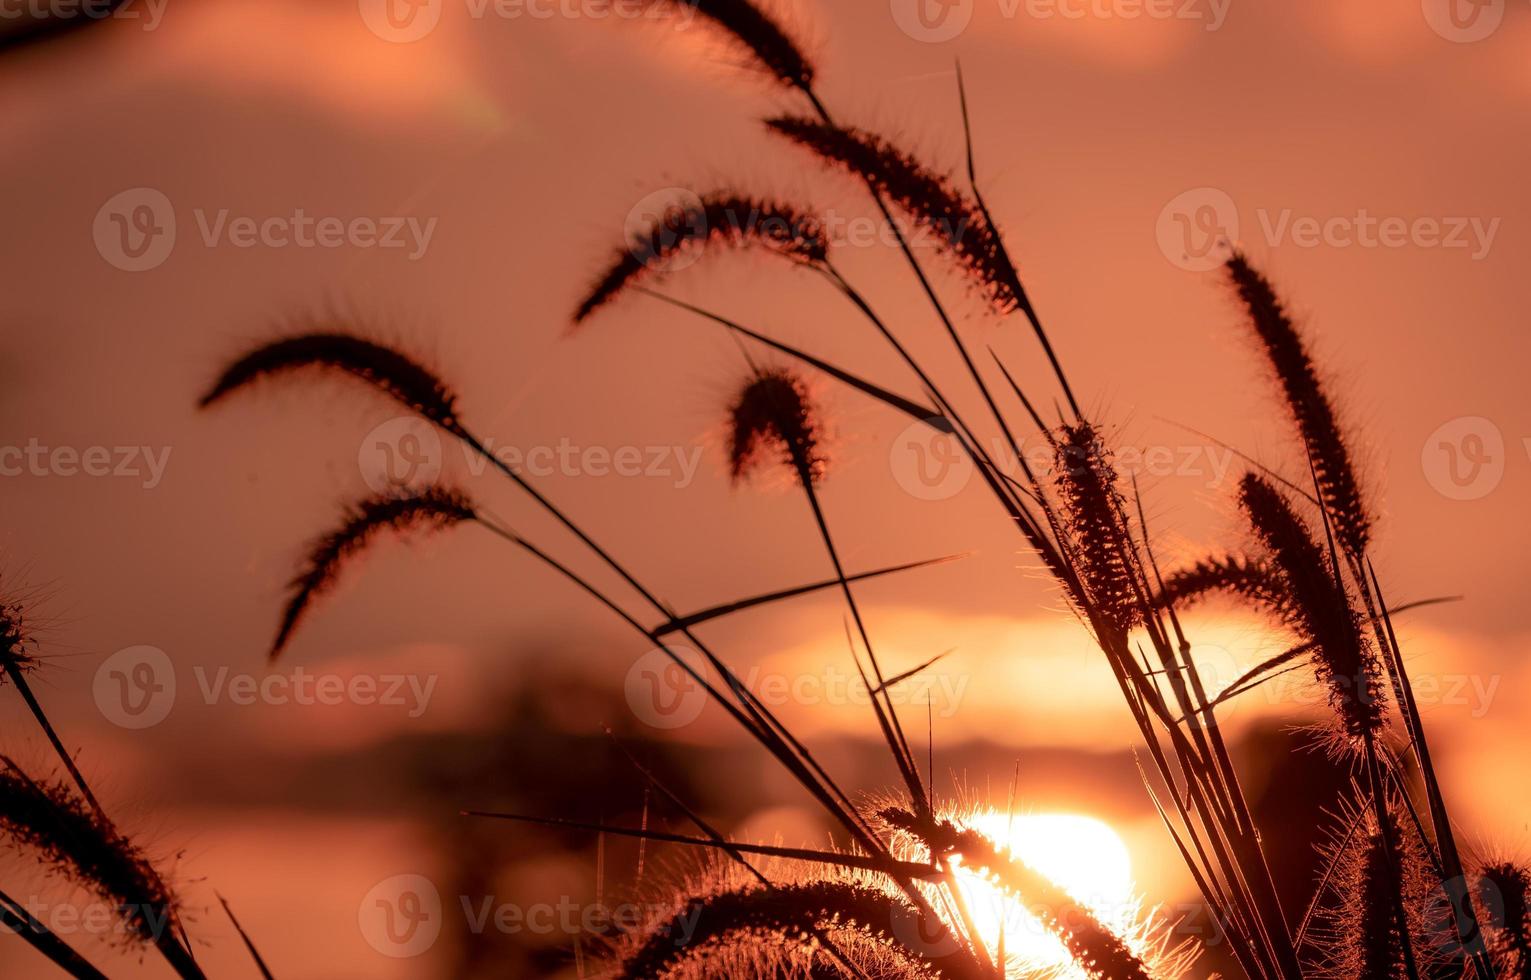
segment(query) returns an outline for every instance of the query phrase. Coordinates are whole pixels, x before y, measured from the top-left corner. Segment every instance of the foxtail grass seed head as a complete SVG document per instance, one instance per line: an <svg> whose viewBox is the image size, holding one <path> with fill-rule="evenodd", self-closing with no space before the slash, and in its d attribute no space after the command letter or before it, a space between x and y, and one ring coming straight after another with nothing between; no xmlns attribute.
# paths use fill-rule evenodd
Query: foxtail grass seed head
<svg viewBox="0 0 1531 980"><path fill-rule="evenodd" d="M805 384L798 375L786 368L759 370L747 381L729 412L729 461L732 477L737 482L769 462L778 461L790 467L798 478L814 484L823 478L828 462L821 446L822 434L821 424Z"/></svg>
<svg viewBox="0 0 1531 980"><path fill-rule="evenodd" d="M1016 272L1004 256L997 229L992 227L976 204L956 189L950 178L930 170L912 156L877 134L801 117L784 116L766 120L769 129L815 153L820 158L864 180L933 235L945 250L952 254L965 275L995 312L1005 315L1018 307L1022 293Z"/></svg>
<svg viewBox="0 0 1531 980"><path fill-rule="evenodd" d="M418 530L443 530L476 517L472 501L460 491L438 486L407 495L380 495L366 498L347 507L339 526L314 540L299 572L289 583L290 596L269 656L274 660L283 651L315 601L333 588L347 565L359 557L382 533L401 535Z"/></svg>
<svg viewBox="0 0 1531 980"><path fill-rule="evenodd" d="M757 68L781 84L807 90L815 79L815 69L798 44L760 5L752 0L647 0L647 9L688 16L698 16L727 34L732 42L748 53Z"/></svg>
<svg viewBox="0 0 1531 980"><path fill-rule="evenodd" d="M133 942L154 943L165 937L175 919L178 902L140 850L113 828L64 783L32 780L7 759L0 771L0 834L18 849L34 854L47 870L55 872L97 896L116 909Z"/></svg>
<svg viewBox="0 0 1531 980"><path fill-rule="evenodd" d="M1329 873L1327 891L1315 897L1314 924L1303 953L1312 975L1327 980L1401 980L1408 976L1403 938L1398 919L1398 906L1402 905L1412 952L1421 977L1463 977L1461 952L1435 940L1454 935L1449 905L1442 899L1440 878L1434 871L1428 847L1404 815L1401 802L1389 800L1390 835L1380 834L1369 799L1341 805L1337 830L1319 849Z"/></svg>
<svg viewBox="0 0 1531 980"><path fill-rule="evenodd" d="M1339 542L1346 551L1358 555L1364 552L1370 540L1371 518L1365 505L1348 447L1332 405L1303 339L1268 280L1250 265L1244 253L1237 252L1226 262L1226 272L1248 313L1249 321L1280 383L1286 403L1296 423L1316 473L1319 493L1332 522Z"/></svg>
<svg viewBox="0 0 1531 980"><path fill-rule="evenodd" d="M848 933L881 951L903 968L893 976L936 977L947 975L923 948L908 944L901 934L915 932L895 925L916 915L913 906L868 884L829 880L725 890L689 900L674 916L651 927L642 943L625 958L617 974L620 980L717 975L702 969L708 956L728 946L744 946L735 964L754 976L800 976L800 972L776 972L785 952L815 945L814 932L819 929L839 937ZM812 976L840 976L838 969Z"/></svg>
<svg viewBox="0 0 1531 980"><path fill-rule="evenodd" d="M1285 586L1277 571L1263 560L1235 555L1221 557L1206 558L1187 568L1166 575L1160 597L1160 605L1190 605L1203 601L1210 596L1220 594L1236 597L1267 608L1279 609L1286 601Z"/></svg>
<svg viewBox="0 0 1531 980"><path fill-rule="evenodd" d="M0 656L3 660L3 665L31 671L36 665L36 660L28 651L31 639L26 627L26 609L24 604L0 598Z"/></svg>
<svg viewBox="0 0 1531 980"><path fill-rule="evenodd" d="M710 247L759 248L805 264L821 264L826 260L829 246L823 221L814 214L787 204L733 194L713 194L665 209L650 225L638 230L632 241L617 249L609 266L598 276L572 317L576 325L619 296L625 289L650 275L660 274L675 257Z"/></svg>
<svg viewBox="0 0 1531 980"><path fill-rule="evenodd" d="M1380 733L1385 723L1386 697L1380 675L1380 663L1346 591L1335 578L1330 560L1303 520L1293 510L1286 496L1265 478L1252 473L1241 479L1239 503L1285 585L1282 618L1303 641L1313 644L1316 674L1329 690L1329 701L1347 735L1357 739Z"/></svg>
<svg viewBox="0 0 1531 980"><path fill-rule="evenodd" d="M262 379L274 378L302 371L343 373L359 378L409 409L448 430L459 431L455 394L435 375L418 362L389 347L347 332L322 331L291 336L258 346L233 362L201 398L200 407L207 408Z"/></svg>
<svg viewBox="0 0 1531 980"><path fill-rule="evenodd" d="M1479 872L1476 890L1476 895L1485 925L1489 927L1493 958L1500 975L1508 980L1531 980L1531 905L1531 870L1507 861L1486 864Z"/></svg>
<svg viewBox="0 0 1531 980"><path fill-rule="evenodd" d="M1093 425L1084 422L1063 426L1056 441L1054 482L1062 505L1063 522L1074 544L1072 555L1089 595L1087 600L1120 632L1124 633L1143 620L1139 591L1134 581L1138 571L1130 530L1125 522L1126 502L1118 487L1118 477L1109 452Z"/></svg>

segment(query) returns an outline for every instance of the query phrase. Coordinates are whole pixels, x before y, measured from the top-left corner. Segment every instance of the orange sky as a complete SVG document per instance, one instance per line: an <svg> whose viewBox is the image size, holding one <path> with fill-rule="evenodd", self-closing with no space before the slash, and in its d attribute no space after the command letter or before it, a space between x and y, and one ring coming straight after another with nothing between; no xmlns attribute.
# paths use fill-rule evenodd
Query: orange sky
<svg viewBox="0 0 1531 980"><path fill-rule="evenodd" d="M727 186L810 202L846 224L869 220L858 190L767 139L753 118L796 105L748 76L697 32L576 17L473 17L477 4L447 2L435 31L413 43L389 43L348 2L207 0L164 8L160 22L113 21L77 41L0 56L0 208L8 230L0 239L0 448L149 447L165 464L119 476L64 475L59 457L1 478L3 571L44 587L53 661L43 693L112 794L184 858L184 873L244 898L249 924L278 948L313 949L324 933L288 934L274 881L312 860L333 860L328 887L342 897L397 871L375 851L407 852L408 822L305 814L271 799L267 815L185 807L152 769L206 739L232 770L311 750L381 744L394 735L484 728L522 659L561 641L587 655L578 669L617 685L641 652L579 596L476 528L379 559L316 615L291 649L289 669L435 677L428 709L202 704L197 687L220 670L257 675L296 549L375 473L365 437L398 414L350 386L281 391L199 416L192 404L222 360L291 317L338 310L423 355L460 389L468 422L521 454L564 446L576 462L538 482L683 609L827 575L803 501L788 491L731 490L718 454L721 413L745 364L717 329L632 295L566 337L566 316L640 201L659 188ZM962 57L987 195L1081 397L1124 446L1166 450L1173 461L1141 473L1150 518L1168 562L1238 542L1228 496L1241 467L1173 423L1195 425L1279 467L1295 463L1281 414L1216 274L1186 270L1177 225L1214 214L1281 286L1315 338L1361 448L1382 524L1378 568L1397 601L1459 593L1468 601L1412 614L1405 642L1417 675L1439 692L1427 715L1460 821L1474 838L1524 845L1528 805L1488 771L1517 764L1531 701L1523 611L1531 463L1523 272L1531 258L1531 200L1525 189L1531 7L1510 2L1496 31L1479 41L1443 38L1417 3L1184 3L1185 17L1126 16L1130 4L976 0L967 30L938 44L909 35L884 0L861 5L793 2L787 22L812 42L827 99L842 119L885 128L945 167L961 162L952 59ZM941 673L954 710L937 720L937 738L1121 750L1133 740L1109 680L976 481L937 501L910 492L903 423L850 392L824 388L836 453L823 501L854 569L967 551L966 561L866 587L872 627L904 667L954 648ZM722 257L679 272L665 288L919 393L823 283L775 265ZM720 646L765 674L832 680L847 668L839 607L815 600L716 629ZM220 218L289 219L297 209L317 218L413 218L420 234L405 248L242 247L203 235ZM92 681L109 654L141 644L167 651L182 691L166 723L126 732L96 710ZM115 195L143 187L164 195L178 227L174 248L155 269L123 272L102 252L100 212ZM927 309L888 250L848 245L837 260L905 335L935 337ZM941 277L975 346L994 345L1033 393L1049 392L1045 369L1020 322L992 323L955 282ZM448 448L439 461L528 534L566 548L546 523ZM1274 641L1250 623L1206 615L1201 642L1240 665ZM351 931L331 964L284 962L285 978L389 975ZM845 707L796 713L807 732L872 734L866 717ZM649 476L619 476L599 461L627 446L661 462ZM1366 235L1368 219L1409 228L1396 248ZM731 736L706 718L676 737L704 742ZM1432 241L1420 221L1461 230L1463 247ZM232 956L227 930L213 921L218 957ZM325 927L349 930L344 897Z"/></svg>

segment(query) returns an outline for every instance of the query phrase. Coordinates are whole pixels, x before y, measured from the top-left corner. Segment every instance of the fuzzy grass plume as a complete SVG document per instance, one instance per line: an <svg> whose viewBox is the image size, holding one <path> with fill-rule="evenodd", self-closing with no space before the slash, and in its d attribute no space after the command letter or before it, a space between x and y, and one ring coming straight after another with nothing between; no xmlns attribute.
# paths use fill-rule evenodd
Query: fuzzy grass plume
<svg viewBox="0 0 1531 980"><path fill-rule="evenodd" d="M1173 572L1166 576L1160 596L1161 604L1195 604L1219 593L1241 598L1268 608L1280 607L1284 600L1284 586L1277 572L1262 560L1235 555L1202 559L1190 567Z"/></svg>
<svg viewBox="0 0 1531 980"><path fill-rule="evenodd" d="M1531 871L1512 862L1500 861L1485 865L1479 871L1477 885L1478 896L1492 933L1491 951L1495 965L1505 980L1531 980L1531 908L1527 905L1531 894Z"/></svg>
<svg viewBox="0 0 1531 980"><path fill-rule="evenodd" d="M1061 513L1073 543L1073 555L1090 602L1118 632L1124 634L1142 620L1142 591L1136 578L1138 565L1126 517L1126 501L1119 488L1118 478L1109 452L1094 426L1087 422L1063 426L1056 441L1054 482L1062 504Z"/></svg>
<svg viewBox="0 0 1531 980"><path fill-rule="evenodd" d="M0 772L0 833L17 848L36 855L43 865L99 897L116 910L131 941L162 946L174 942L173 931L179 902L138 848L122 836L64 783L32 780L7 758Z"/></svg>
<svg viewBox="0 0 1531 980"><path fill-rule="evenodd" d="M442 530L476 517L472 501L464 494L453 489L434 487L407 495L378 495L366 498L347 507L340 525L312 541L300 573L290 582L290 593L270 655L274 661L285 649L296 629L315 601L335 586L345 566L360 555L383 533L399 535L418 530Z"/></svg>
<svg viewBox="0 0 1531 980"><path fill-rule="evenodd" d="M618 980L646 980L654 977L702 975L706 959L729 943L753 943L763 947L752 966L777 949L805 946L812 950L811 976L852 977L812 942L811 933L817 929L838 937L850 932L863 944L880 947L888 958L902 964L899 976L930 978L978 978L966 965L971 962L958 955L933 956L928 944L919 943L915 909L908 903L869 885L846 881L824 880L772 886L756 886L720 891L690 900L668 920L650 927L642 944L626 958L617 974ZM680 972L689 965L695 972Z"/></svg>
<svg viewBox="0 0 1531 980"><path fill-rule="evenodd" d="M956 189L950 178L932 171L908 153L877 134L802 117L784 116L766 120L770 130L804 147L826 161L867 181L874 189L934 235L936 240L953 256L996 313L1006 314L1018 308L1023 293L1013 267L1004 257L997 231L973 201Z"/></svg>
<svg viewBox="0 0 1531 980"><path fill-rule="evenodd" d="M1395 831L1387 836L1380 832L1372 811L1374 803L1348 804L1340 809L1339 824L1351 828L1319 848L1330 871L1321 894L1316 896L1318 924L1309 935L1305 954L1311 975L1329 980L1403 980L1410 971L1396 908L1401 900L1409 932L1409 948L1421 958L1414 968L1429 976L1460 976L1462 965L1448 946L1432 940L1450 937L1449 910L1440 899L1427 845L1403 818L1400 801L1394 799L1387 808Z"/></svg>
<svg viewBox="0 0 1531 980"><path fill-rule="evenodd" d="M1317 675L1329 690L1329 700L1347 734L1358 739L1379 734L1384 726L1386 700L1378 658L1363 628L1363 624L1319 543L1285 496L1269 481L1251 472L1240 481L1240 505L1285 586L1274 609L1300 639L1312 644Z"/></svg>
<svg viewBox="0 0 1531 980"><path fill-rule="evenodd" d="M749 53L757 68L781 84L807 91L815 77L815 69L800 47L782 27L753 0L647 0L647 9L679 15L697 16L725 33L736 46Z"/></svg>
<svg viewBox="0 0 1531 980"><path fill-rule="evenodd" d="M1296 423L1315 470L1318 489L1342 547L1357 556L1365 552L1371 534L1371 518L1365 506L1351 456L1332 405L1303 339L1268 280L1250 265L1244 253L1237 252L1226 262L1226 272L1248 313L1249 320L1279 380L1286 403Z"/></svg>
<svg viewBox="0 0 1531 980"><path fill-rule="evenodd" d="M404 406L449 431L459 432L455 395L437 376L413 359L393 349L349 332L323 330L287 337L258 346L233 362L202 397L198 406L207 408L263 379L274 378L302 371L335 372L357 377Z"/></svg>
<svg viewBox="0 0 1531 980"><path fill-rule="evenodd" d="M28 651L31 639L26 626L26 605L0 596L0 664L6 672L13 670L25 671L35 668L36 660Z"/></svg>
<svg viewBox="0 0 1531 980"><path fill-rule="evenodd" d="M733 480L738 481L774 459L786 464L806 483L815 483L823 477L827 467L827 460L821 446L821 426L804 381L795 373L782 367L757 371L744 386L730 410L728 460Z"/></svg>
<svg viewBox="0 0 1531 980"><path fill-rule="evenodd" d="M665 264L686 253L710 247L759 248L802 263L821 263L826 259L829 246L822 220L807 211L777 202L734 194L714 194L699 197L690 205L671 207L616 251L610 264L598 277L573 314L573 323L579 324L643 277L661 272Z"/></svg>

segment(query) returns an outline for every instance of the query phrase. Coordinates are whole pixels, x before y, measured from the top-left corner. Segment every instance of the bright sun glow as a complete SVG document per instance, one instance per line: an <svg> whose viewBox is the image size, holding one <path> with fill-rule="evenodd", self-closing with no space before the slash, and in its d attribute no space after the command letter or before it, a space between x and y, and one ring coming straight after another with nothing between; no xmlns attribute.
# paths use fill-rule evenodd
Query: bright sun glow
<svg viewBox="0 0 1531 980"><path fill-rule="evenodd" d="M1143 942L1138 927L1140 906L1134 895L1130 858L1125 844L1109 826L1093 818L1064 814L1007 816L995 811L984 811L959 821L984 835L1066 890L1071 897L1141 954ZM997 950L1002 933L1007 960L1028 969L1057 969L1059 977L1084 976L1072 964L1063 944L1017 901L976 874L958 869L958 878L976 928L991 951Z"/></svg>

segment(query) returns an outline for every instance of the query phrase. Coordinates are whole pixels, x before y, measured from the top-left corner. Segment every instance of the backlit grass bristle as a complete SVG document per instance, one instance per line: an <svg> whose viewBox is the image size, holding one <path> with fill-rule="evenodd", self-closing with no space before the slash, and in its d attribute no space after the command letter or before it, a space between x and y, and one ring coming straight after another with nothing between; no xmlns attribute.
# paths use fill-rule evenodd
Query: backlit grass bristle
<svg viewBox="0 0 1531 980"><path fill-rule="evenodd" d="M705 969L710 954L720 953L725 946L748 943L751 951L739 964L750 963L750 976L803 976L802 972L777 972L767 968L787 953L797 954L796 970L802 971L805 951L813 949L813 962L828 968L812 976L839 977L846 975L837 967L830 966L830 955L815 944L812 933L819 929L837 936L850 933L890 954L903 968L897 976L929 978L956 976L978 978L969 972L947 969L964 960L958 956L930 957L930 944L910 944L910 938L919 939L913 906L869 885L840 881L817 881L768 887L758 886L722 891L692 899L670 918L651 927L641 945L626 957L617 975L620 980L645 980L649 978L715 975Z"/></svg>
<svg viewBox="0 0 1531 980"><path fill-rule="evenodd" d="M1400 900L1420 976L1462 976L1462 965L1457 951L1436 941L1451 935L1450 912L1441 895L1439 876L1434 873L1427 845L1403 815L1403 804L1395 798L1387 805L1392 832L1387 837L1378 831L1372 802L1350 802L1340 808L1338 824L1352 829L1319 846L1325 863L1332 871L1325 892L1316 897L1317 924L1309 935L1306 952L1312 975L1329 980L1401 980L1409 975L1398 915Z"/></svg>
<svg viewBox="0 0 1531 980"><path fill-rule="evenodd" d="M29 779L10 759L0 759L0 831L15 847L35 855L44 866L99 897L116 910L133 942L158 944L170 940L178 902L140 850L120 834L64 783Z"/></svg>
<svg viewBox="0 0 1531 980"><path fill-rule="evenodd" d="M1384 727L1386 698L1380 675L1380 663L1346 592L1337 580L1324 550L1281 492L1263 477L1250 473L1240 483L1240 504L1284 585L1284 600L1275 607L1283 620L1303 640L1313 645L1316 674L1329 690L1329 701L1347 734L1358 739L1377 734Z"/></svg>
<svg viewBox="0 0 1531 980"><path fill-rule="evenodd" d="M1496 966L1505 980L1531 980L1531 911L1528 907L1528 900L1531 896L1531 871L1512 862L1502 861L1485 865L1479 872L1476 892L1491 934L1491 948Z"/></svg>
<svg viewBox="0 0 1531 980"><path fill-rule="evenodd" d="M1364 553L1371 534L1371 519L1364 502L1350 454L1331 403L1304 342L1269 281L1250 265L1245 254L1236 251L1226 264L1227 274L1245 307L1252 326L1278 378L1285 399L1311 459L1321 497L1329 513L1339 542L1350 554Z"/></svg>
<svg viewBox="0 0 1531 980"><path fill-rule="evenodd" d="M279 377L302 371L339 372L357 377L413 411L451 431L458 431L455 394L439 378L415 360L393 349L351 333L328 329L284 338L258 346L233 362L200 400L200 407L207 408L260 380Z"/></svg>
<svg viewBox="0 0 1531 980"><path fill-rule="evenodd" d="M815 76L815 69L799 46L779 24L752 0L648 0L648 9L669 11L677 15L698 16L725 32L738 46L749 53L759 69L785 85L807 90Z"/></svg>
<svg viewBox="0 0 1531 980"><path fill-rule="evenodd" d="M1135 553L1126 519L1125 500L1118 486L1118 478L1109 452L1093 424L1084 422L1063 426L1056 441L1054 481L1061 503L1062 521L1073 541L1073 556L1093 605L1119 632L1125 633L1142 620Z"/></svg>
<svg viewBox="0 0 1531 980"><path fill-rule="evenodd" d="M733 194L715 194L698 198L699 203L669 208L632 240L617 249L609 266L599 276L574 313L573 322L578 324L618 296L629 286L652 274L662 273L664 263L687 252L710 247L748 248L758 247L802 263L821 263L826 259L829 246L822 220L805 210L777 202Z"/></svg>
<svg viewBox="0 0 1531 980"><path fill-rule="evenodd" d="M1076 898L1019 859L1002 852L987 836L944 819L922 820L906 810L885 807L877 816L890 826L923 841L933 857L959 858L963 866L986 876L1011 895L1065 945L1075 964L1091 977L1100 980L1149 980L1153 975L1148 965L1125 943Z"/></svg>
<svg viewBox="0 0 1531 980"><path fill-rule="evenodd" d="M1278 574L1264 561L1243 556L1232 555L1202 559L1194 565L1171 573L1165 577L1160 596L1160 603L1193 605L1219 593L1241 598L1267 607L1278 607L1283 601L1283 584Z"/></svg>
<svg viewBox="0 0 1531 980"><path fill-rule="evenodd" d="M746 382L729 413L729 465L733 480L738 481L773 460L789 466L797 477L807 483L819 482L827 468L827 459L822 449L822 427L805 384L797 374L783 367L756 371Z"/></svg>
<svg viewBox="0 0 1531 980"><path fill-rule="evenodd" d="M30 670L36 667L36 659L27 651L32 642L26 626L26 604L0 598L0 657L7 666L22 670Z"/></svg>
<svg viewBox="0 0 1531 980"><path fill-rule="evenodd" d="M1017 309L1022 292L1015 271L1002 252L997 229L992 226L974 202L957 190L950 178L929 169L911 155L877 134L801 117L784 116L766 120L769 129L806 148L828 162L858 176L930 232L955 259L995 312L1005 314Z"/></svg>
<svg viewBox="0 0 1531 980"><path fill-rule="evenodd" d="M476 517L472 501L463 493L448 488L433 487L410 495L379 495L366 498L347 507L339 525L312 542L300 572L290 583L290 596L269 656L274 660L285 649L298 626L316 600L334 587L346 565L362 553L383 533L399 535L418 530L442 530Z"/></svg>

